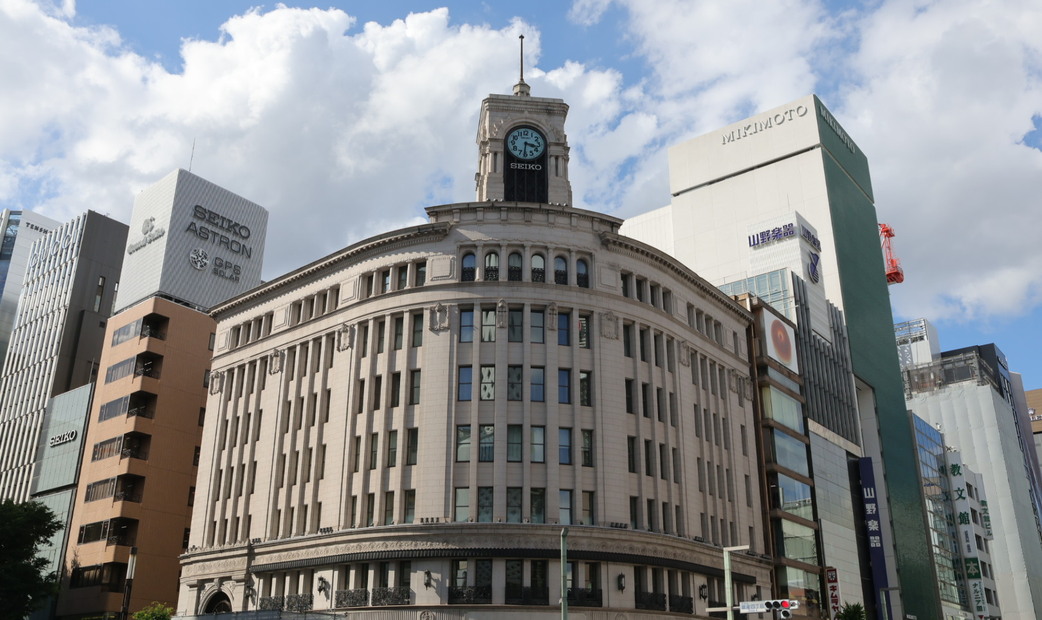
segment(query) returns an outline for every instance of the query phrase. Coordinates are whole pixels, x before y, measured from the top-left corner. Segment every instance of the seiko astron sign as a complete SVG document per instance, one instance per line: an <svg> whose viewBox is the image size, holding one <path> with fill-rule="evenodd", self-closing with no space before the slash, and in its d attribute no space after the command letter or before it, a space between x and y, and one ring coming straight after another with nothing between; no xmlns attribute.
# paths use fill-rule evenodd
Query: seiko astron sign
<svg viewBox="0 0 1042 620"><path fill-rule="evenodd" d="M260 280L268 213L262 207L184 170L177 170L140 194L136 200L116 308L120 310L152 295L161 294L202 307L207 308L260 284Z"/></svg>

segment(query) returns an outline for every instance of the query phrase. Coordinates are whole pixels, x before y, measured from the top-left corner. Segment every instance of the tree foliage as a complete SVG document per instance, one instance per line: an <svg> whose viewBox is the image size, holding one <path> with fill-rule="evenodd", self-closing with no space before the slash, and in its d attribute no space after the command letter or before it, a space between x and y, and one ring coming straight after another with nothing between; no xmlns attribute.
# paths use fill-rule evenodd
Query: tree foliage
<svg viewBox="0 0 1042 620"><path fill-rule="evenodd" d="M866 620L866 614L865 609L861 603L845 603L843 607L836 616L836 620Z"/></svg>
<svg viewBox="0 0 1042 620"><path fill-rule="evenodd" d="M17 503L7 499L0 503L0 600L3 604L0 608L0 619L22 619L44 602L48 596L55 592L57 584L55 574L43 574L49 562L38 555L38 548L62 527L61 521L45 506L37 502Z"/></svg>
<svg viewBox="0 0 1042 620"><path fill-rule="evenodd" d="M157 602L153 602L132 615L133 620L170 620L175 611L174 608L170 607L163 603Z"/></svg>

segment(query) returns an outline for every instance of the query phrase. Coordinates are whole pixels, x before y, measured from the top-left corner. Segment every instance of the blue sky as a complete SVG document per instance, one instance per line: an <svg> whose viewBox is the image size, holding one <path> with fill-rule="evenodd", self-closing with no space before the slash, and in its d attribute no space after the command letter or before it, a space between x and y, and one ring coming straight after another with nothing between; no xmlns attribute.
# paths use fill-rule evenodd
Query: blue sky
<svg viewBox="0 0 1042 620"><path fill-rule="evenodd" d="M17 52L0 57L0 207L32 209L63 220L89 207L127 221L135 194L176 167L194 166L192 171L267 207L272 214L264 276L273 277L370 234L420 221L427 204L472 199L477 106L489 92L507 93L517 74L517 34L526 34L526 78L535 94L563 98L571 105L568 129L577 206L625 217L669 203L665 152L670 145L812 92L817 93L870 158L879 217L897 230L894 244L908 279L891 290L896 320L926 316L937 325L944 350L996 341L1030 388L1042 388L1042 246L1035 240L1042 180L1042 7L1037 1L877 0L871 2L632 0L431 3L393 1L260 4L230 0L64 2L0 0L0 41Z"/></svg>

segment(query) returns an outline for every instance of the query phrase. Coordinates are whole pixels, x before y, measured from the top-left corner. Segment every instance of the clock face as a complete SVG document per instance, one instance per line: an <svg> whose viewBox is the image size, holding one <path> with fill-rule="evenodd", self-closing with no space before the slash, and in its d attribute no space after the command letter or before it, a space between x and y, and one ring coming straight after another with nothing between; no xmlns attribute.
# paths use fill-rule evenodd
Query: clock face
<svg viewBox="0 0 1042 620"><path fill-rule="evenodd" d="M507 148L516 158L524 160L532 160L541 156L545 149L545 139L537 130L526 127L522 127L514 130L509 133L506 138L506 144Z"/></svg>

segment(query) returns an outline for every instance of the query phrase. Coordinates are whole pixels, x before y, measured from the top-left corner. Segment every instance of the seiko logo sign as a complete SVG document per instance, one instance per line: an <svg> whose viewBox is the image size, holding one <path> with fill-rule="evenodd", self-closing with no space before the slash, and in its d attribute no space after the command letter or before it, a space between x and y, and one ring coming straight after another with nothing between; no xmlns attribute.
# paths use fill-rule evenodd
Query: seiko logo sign
<svg viewBox="0 0 1042 620"><path fill-rule="evenodd" d="M523 170L542 170L542 165L538 164L514 163L510 163L510 169Z"/></svg>
<svg viewBox="0 0 1042 620"><path fill-rule="evenodd" d="M77 438L77 430L71 430L64 433L50 437L49 444L52 447L73 441Z"/></svg>

